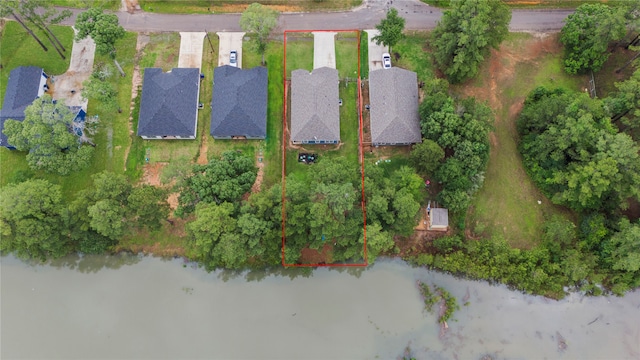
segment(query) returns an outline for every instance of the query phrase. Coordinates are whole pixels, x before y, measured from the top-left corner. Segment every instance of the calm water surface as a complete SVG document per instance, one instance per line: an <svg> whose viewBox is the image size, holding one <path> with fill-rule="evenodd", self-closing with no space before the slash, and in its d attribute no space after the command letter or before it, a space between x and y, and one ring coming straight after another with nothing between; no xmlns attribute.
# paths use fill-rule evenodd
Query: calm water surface
<svg viewBox="0 0 640 360"><path fill-rule="evenodd" d="M485 283L462 280L443 274L410 267L400 260L385 260L364 271L343 271L320 269L304 275L300 271L232 274L221 272L208 273L178 260L164 260L148 257L117 256L113 257L72 257L46 265L31 265L9 257L1 257L0 354L2 359L26 358L49 359L194 359L400 359L408 347L417 359L479 359L484 355L491 355L496 359L640 359L640 291L635 291L622 298L587 298L576 294L560 302L525 295ZM415 284L417 279L444 287L460 299L468 298L468 305L457 312L443 337L434 315L425 313ZM567 350L558 351L558 334L566 341Z"/></svg>

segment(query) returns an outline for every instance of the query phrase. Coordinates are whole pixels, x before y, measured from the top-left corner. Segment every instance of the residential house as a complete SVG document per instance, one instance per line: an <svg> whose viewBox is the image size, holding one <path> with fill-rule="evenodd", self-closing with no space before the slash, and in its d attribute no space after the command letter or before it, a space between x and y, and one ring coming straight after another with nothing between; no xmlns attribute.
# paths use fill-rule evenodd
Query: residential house
<svg viewBox="0 0 640 360"><path fill-rule="evenodd" d="M295 144L336 144L340 142L339 87L338 70L326 67L315 69L310 73L305 70L293 70L291 78L291 124L290 139Z"/></svg>
<svg viewBox="0 0 640 360"><path fill-rule="evenodd" d="M230 139L234 138L261 139L266 139L267 117L267 100L268 84L267 69L263 67L255 67L251 69L243 69L227 65L215 68L214 79L210 134L216 139Z"/></svg>
<svg viewBox="0 0 640 360"><path fill-rule="evenodd" d="M370 128L372 145L376 146L387 145L407 145L421 142L421 131L420 127L417 73L397 67L393 67L389 69L382 69L371 71L369 75L370 121Z"/></svg>
<svg viewBox="0 0 640 360"><path fill-rule="evenodd" d="M0 145L12 150L16 149L8 143L7 137L4 133L4 125L6 120L11 119L21 121L25 118L24 110L37 98L43 95L48 88L47 83L48 76L41 68L33 66L20 66L10 71L3 103L3 107L0 111Z"/></svg>
<svg viewBox="0 0 640 360"><path fill-rule="evenodd" d="M196 135L199 100L200 72L198 68L175 68L165 74L160 68L146 68L144 74L137 134L145 139L195 139Z"/></svg>

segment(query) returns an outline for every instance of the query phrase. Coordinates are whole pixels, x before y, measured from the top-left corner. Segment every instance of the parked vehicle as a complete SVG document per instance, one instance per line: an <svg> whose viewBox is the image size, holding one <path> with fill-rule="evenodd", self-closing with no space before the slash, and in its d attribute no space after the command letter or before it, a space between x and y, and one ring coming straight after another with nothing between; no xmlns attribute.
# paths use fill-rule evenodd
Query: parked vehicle
<svg viewBox="0 0 640 360"><path fill-rule="evenodd" d="M389 53L384 53L382 56L382 60L383 68L385 69L389 69L392 67L391 62L391 58Z"/></svg>
<svg viewBox="0 0 640 360"><path fill-rule="evenodd" d="M234 67L236 67L238 66L237 61L237 51L234 50L230 52L230 65Z"/></svg>

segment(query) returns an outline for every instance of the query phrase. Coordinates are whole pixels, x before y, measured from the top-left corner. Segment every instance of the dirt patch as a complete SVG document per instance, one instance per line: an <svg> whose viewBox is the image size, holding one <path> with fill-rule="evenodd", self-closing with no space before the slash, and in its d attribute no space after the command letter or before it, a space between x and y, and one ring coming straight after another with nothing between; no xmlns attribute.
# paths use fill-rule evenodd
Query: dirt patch
<svg viewBox="0 0 640 360"><path fill-rule="evenodd" d="M302 264L328 264L332 263L333 247L330 243L326 243L320 250L318 250L307 248L302 249L301 254L300 260Z"/></svg>
<svg viewBox="0 0 640 360"><path fill-rule="evenodd" d="M205 132L203 132L202 137L198 158L196 162L196 163L200 165L204 165L208 163L207 153L208 151L208 141L209 135Z"/></svg>
<svg viewBox="0 0 640 360"><path fill-rule="evenodd" d="M258 168L256 179L251 189L251 193L256 193L260 191L264 176L264 159L260 152L256 154L256 164Z"/></svg>
<svg viewBox="0 0 640 360"><path fill-rule="evenodd" d="M180 193L176 192L174 193L172 193L168 195L167 201L172 211L176 209L177 209L179 202L178 198L179 200Z"/></svg>
<svg viewBox="0 0 640 360"><path fill-rule="evenodd" d="M142 184L146 184L158 187L162 186L161 185L160 177L162 170L168 163L164 162L155 162L157 163L145 164L143 167L143 176L141 182Z"/></svg>

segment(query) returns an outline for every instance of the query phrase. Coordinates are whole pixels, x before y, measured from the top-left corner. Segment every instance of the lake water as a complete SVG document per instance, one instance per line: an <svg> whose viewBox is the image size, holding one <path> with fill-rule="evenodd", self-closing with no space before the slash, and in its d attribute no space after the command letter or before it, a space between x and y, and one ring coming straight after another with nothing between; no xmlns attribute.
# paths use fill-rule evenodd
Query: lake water
<svg viewBox="0 0 640 360"><path fill-rule="evenodd" d="M270 273L232 274L221 272L208 273L182 261L124 255L107 257L71 257L45 265L28 264L9 256L1 257L0 352L1 358L74 359L390 359L401 358L408 347L417 359L479 359L489 354L496 359L640 359L640 290L621 298L589 298L575 294L560 302L510 291L504 287L457 279L451 276L408 266L400 260L383 260L365 271L319 269L302 276L300 270ZM440 285L458 297L461 308L450 322L448 331L442 336L435 316L425 312L416 285L417 280ZM558 334L568 346L564 351L558 350ZM465 295L470 303L462 306Z"/></svg>

